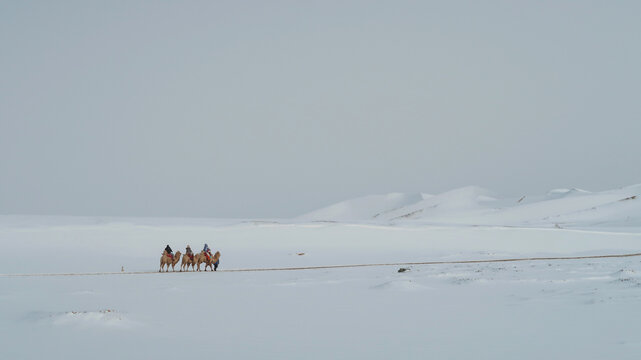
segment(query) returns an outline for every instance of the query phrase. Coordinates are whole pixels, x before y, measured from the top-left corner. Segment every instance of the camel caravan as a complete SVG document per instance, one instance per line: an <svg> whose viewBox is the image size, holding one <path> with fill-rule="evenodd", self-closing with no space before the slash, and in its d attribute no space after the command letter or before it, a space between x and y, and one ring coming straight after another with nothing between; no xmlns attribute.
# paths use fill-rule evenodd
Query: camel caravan
<svg viewBox="0 0 641 360"><path fill-rule="evenodd" d="M219 251L212 255L211 251L206 243L201 253L195 254L193 253L189 245L186 248L186 253L182 257L182 261L180 267L180 271L189 271L189 267L191 266L192 271L201 271L200 267L204 262L204 270L207 271L207 266L213 271L217 271L219 260L221 255ZM171 248L167 245L160 259L160 272L162 272L164 267L166 272L168 272L170 265L173 271L175 271L175 266L181 259L181 252L177 251L174 255Z"/></svg>

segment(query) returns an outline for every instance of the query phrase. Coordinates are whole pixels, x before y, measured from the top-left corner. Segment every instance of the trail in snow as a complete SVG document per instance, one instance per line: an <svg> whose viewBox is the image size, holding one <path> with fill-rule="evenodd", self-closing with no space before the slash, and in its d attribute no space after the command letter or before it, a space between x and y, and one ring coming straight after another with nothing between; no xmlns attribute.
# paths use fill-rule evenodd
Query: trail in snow
<svg viewBox="0 0 641 360"><path fill-rule="evenodd" d="M224 270L219 270L215 272L250 272L281 271L315 270L326 269L351 268L366 267L392 266L431 265L462 264L488 263L511 262L534 261L551 261L592 259L607 258L620 258L641 256L641 253L630 253L628 254L618 254L564 257L540 257L518 258L495 259L473 260L445 261L409 262L387 263L355 264L299 267L265 268L232 269ZM108 275L129 275L175 273L207 273L207 271L173 271L169 272L151 271L140 271L138 272L105 272L83 273L50 273L28 274L0 274L0 277L27 277L50 276L85 276Z"/></svg>

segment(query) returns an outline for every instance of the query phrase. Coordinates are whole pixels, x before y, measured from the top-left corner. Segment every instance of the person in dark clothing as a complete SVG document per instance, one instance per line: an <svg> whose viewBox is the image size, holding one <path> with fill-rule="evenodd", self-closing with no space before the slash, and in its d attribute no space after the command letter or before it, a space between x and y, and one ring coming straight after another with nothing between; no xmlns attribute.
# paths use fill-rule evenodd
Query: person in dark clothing
<svg viewBox="0 0 641 360"><path fill-rule="evenodd" d="M165 251L173 260L173 251L168 244L165 249Z"/></svg>

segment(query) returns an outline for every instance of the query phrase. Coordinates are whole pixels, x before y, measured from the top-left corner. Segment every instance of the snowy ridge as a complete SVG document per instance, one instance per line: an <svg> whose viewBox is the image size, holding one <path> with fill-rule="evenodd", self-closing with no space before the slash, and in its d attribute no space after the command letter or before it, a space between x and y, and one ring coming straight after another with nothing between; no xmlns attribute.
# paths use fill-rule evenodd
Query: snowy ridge
<svg viewBox="0 0 641 360"><path fill-rule="evenodd" d="M422 200L423 198L422 194L413 194L391 193L384 195L371 195L337 203L333 205L311 212L300 217L301 220L336 221L350 221L368 219L380 217L395 209L404 207Z"/></svg>
<svg viewBox="0 0 641 360"><path fill-rule="evenodd" d="M373 195L345 201L303 215L297 220L344 222L361 222L391 224L444 224L553 227L569 226L573 227L606 226L641 226L641 184L618 189L599 192L591 192L579 189L554 189L543 195L534 196L526 195L515 198L503 198L486 189L475 186L464 187L435 195L403 194Z"/></svg>

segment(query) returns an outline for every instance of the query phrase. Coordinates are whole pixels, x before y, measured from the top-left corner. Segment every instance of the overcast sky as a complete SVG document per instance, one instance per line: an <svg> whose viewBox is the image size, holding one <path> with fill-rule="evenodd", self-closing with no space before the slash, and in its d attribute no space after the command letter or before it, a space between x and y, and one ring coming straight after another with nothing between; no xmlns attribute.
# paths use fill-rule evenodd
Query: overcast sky
<svg viewBox="0 0 641 360"><path fill-rule="evenodd" d="M641 183L641 2L635 1L250 1L0 1L0 213L141 216L289 217L351 197L392 192L437 193L468 185L480 185L503 195L541 194L558 187L578 187L596 191Z"/></svg>

